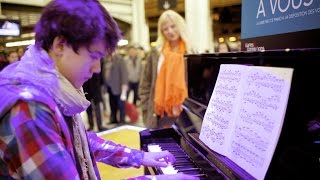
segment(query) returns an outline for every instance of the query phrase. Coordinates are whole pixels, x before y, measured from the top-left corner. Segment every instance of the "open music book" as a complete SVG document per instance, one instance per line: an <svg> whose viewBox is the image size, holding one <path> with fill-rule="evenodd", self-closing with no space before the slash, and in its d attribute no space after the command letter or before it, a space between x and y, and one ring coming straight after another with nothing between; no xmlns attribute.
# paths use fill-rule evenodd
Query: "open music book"
<svg viewBox="0 0 320 180"><path fill-rule="evenodd" d="M264 179L280 135L286 110L290 89L293 69L289 68L284 68L240 65L230 64L221 64L219 74L212 95L205 114L200 134L200 139L209 147L216 152L226 156L241 167L250 174L257 179Z"/></svg>

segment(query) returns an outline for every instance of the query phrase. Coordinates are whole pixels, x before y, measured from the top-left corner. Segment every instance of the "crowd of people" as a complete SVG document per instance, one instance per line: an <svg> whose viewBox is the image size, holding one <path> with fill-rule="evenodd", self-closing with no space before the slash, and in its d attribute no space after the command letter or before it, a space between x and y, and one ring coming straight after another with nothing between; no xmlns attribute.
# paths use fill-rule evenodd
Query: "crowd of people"
<svg viewBox="0 0 320 180"><path fill-rule="evenodd" d="M0 46L0 71L8 65L13 63L19 60L22 56L24 54L25 48L23 47L22 46L15 49L7 49L3 46Z"/></svg>

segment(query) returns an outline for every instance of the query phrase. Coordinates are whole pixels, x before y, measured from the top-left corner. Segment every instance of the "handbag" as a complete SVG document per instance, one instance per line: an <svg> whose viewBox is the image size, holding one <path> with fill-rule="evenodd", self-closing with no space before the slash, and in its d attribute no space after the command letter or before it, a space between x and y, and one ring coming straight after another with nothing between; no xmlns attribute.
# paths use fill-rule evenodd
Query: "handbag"
<svg viewBox="0 0 320 180"><path fill-rule="evenodd" d="M126 113L130 120L132 124L133 123L137 122L138 118L139 118L139 114L140 114L137 107L133 104L127 101L125 103L125 107Z"/></svg>

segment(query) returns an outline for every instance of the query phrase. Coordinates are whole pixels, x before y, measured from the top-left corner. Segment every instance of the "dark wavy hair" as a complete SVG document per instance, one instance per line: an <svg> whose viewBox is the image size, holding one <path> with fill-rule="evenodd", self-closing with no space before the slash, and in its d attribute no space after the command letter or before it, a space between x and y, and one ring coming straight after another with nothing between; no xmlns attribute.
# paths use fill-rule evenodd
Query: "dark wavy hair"
<svg viewBox="0 0 320 180"><path fill-rule="evenodd" d="M35 43L37 47L40 47L48 51L51 47L55 37L63 37L69 45L71 45L74 51L77 52L80 47L88 47L99 40L104 39L105 41L108 53L112 53L114 51L121 36L120 30L117 24L104 7L96 0L53 0L43 9L41 17L35 27Z"/></svg>

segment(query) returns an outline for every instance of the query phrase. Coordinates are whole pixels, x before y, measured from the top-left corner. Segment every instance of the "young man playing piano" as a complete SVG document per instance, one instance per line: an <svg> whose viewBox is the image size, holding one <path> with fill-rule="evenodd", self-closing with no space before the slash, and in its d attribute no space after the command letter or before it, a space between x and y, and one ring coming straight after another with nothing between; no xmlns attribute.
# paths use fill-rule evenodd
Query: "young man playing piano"
<svg viewBox="0 0 320 180"><path fill-rule="evenodd" d="M79 114L89 106L89 102L85 98L82 88L83 83L92 77L93 73L100 73L100 59L114 50L120 37L118 26L105 9L97 0L52 0L44 9L41 17L35 28L36 36L36 43L28 48L20 61L5 68L0 74L0 168L0 179L100 179L96 161L122 168L129 167L138 167L142 165L151 166L167 166L167 162L172 163L174 162L174 156L167 151L155 153L141 151L132 149L101 139L91 132L87 132ZM144 176L133 179L197 179L183 174L175 175ZM164 158L168 162L158 161Z"/></svg>

